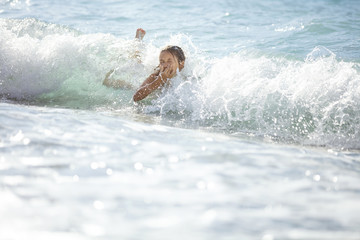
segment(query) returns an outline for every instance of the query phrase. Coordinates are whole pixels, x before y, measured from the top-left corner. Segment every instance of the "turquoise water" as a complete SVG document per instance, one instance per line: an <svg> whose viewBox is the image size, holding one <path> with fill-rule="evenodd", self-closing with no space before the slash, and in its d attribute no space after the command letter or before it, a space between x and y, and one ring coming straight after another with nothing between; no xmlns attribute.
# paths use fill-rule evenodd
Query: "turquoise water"
<svg viewBox="0 0 360 240"><path fill-rule="evenodd" d="M360 8L357 1L215 1L152 1L64 1L0 0L0 226L0 239L129 239L359 239L360 133ZM135 89L155 67L160 50L169 43L183 47L187 59L184 70L173 80L171 86L139 104L130 101ZM115 69L115 77L134 85L134 89L111 89L101 85L105 75L110 69ZM142 43L132 40L138 27L144 28L147 33ZM132 57L135 51L140 51L141 63Z"/></svg>

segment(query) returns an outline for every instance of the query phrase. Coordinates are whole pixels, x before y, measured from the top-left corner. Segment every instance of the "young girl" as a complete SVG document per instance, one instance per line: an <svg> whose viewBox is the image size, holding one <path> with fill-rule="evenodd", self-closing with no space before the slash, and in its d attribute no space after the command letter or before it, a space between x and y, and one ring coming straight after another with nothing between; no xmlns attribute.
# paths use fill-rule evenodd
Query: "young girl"
<svg viewBox="0 0 360 240"><path fill-rule="evenodd" d="M155 90L159 88L164 86L168 81L176 75L178 71L180 71L184 68L185 60L185 56L181 48L176 46L168 46L162 50L159 57L159 66L155 69L154 73L149 76L141 85L133 96L133 100L136 102L142 100Z"/></svg>
<svg viewBox="0 0 360 240"><path fill-rule="evenodd" d="M159 57L159 65L155 70L141 85L134 94L133 99L136 102L141 100L145 98L150 94L157 89L162 87L172 78L180 71L184 68L185 60L185 56L183 51L180 47L176 46L168 46L162 50ZM114 81L110 81L109 77L113 70L106 75L103 84L110 87L121 88L133 88L130 84L120 80ZM143 29L139 28L136 33L136 37L141 41L146 32Z"/></svg>

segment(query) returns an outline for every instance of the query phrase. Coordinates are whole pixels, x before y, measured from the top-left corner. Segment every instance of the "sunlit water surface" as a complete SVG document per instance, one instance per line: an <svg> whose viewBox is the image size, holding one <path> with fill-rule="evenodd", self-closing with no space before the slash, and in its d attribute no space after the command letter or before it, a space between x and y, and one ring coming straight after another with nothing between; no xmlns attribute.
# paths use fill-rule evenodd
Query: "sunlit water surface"
<svg viewBox="0 0 360 240"><path fill-rule="evenodd" d="M357 1L259 1L116 1L70 1L0 0L0 239L260 239L264 240L287 239L360 239L360 29L360 8ZM102 85L103 78L110 69L115 69L115 76L137 87L156 65L159 52L166 44L176 44L183 48L187 57L185 69L172 81L171 86L139 104L134 104L131 100L134 89L113 90ZM137 27L148 30L143 43L132 40ZM142 63L132 57L136 50L140 52Z"/></svg>

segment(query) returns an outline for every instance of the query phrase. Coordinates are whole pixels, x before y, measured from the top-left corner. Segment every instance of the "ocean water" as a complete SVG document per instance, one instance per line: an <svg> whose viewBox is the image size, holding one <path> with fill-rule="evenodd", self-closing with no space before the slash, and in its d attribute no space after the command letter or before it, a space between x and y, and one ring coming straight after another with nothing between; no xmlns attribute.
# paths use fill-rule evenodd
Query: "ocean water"
<svg viewBox="0 0 360 240"><path fill-rule="evenodd" d="M100 1L0 0L0 239L222 239L360 239L360 5L354 0L290 1L286 0L222 1ZM160 49L169 44L181 45L186 55L185 68L172 80L171 85L140 103L133 103L131 99L135 90L156 66ZM135 89L112 89L101 85L105 75L110 69L115 69L114 77L133 85ZM148 31L142 43L133 39L138 26ZM140 54L141 62L134 58L136 51Z"/></svg>

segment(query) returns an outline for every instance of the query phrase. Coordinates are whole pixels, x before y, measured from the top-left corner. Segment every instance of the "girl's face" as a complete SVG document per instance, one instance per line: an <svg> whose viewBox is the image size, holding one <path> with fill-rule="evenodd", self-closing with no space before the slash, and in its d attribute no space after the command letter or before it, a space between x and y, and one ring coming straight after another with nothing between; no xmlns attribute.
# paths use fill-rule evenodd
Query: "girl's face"
<svg viewBox="0 0 360 240"><path fill-rule="evenodd" d="M183 64L182 63L179 65L178 61L174 55L173 55L168 51L162 51L159 56L160 68L164 70L165 69L170 68L171 72L171 75L168 77L170 78L174 77L177 71L178 68L179 70L179 71L183 68Z"/></svg>

